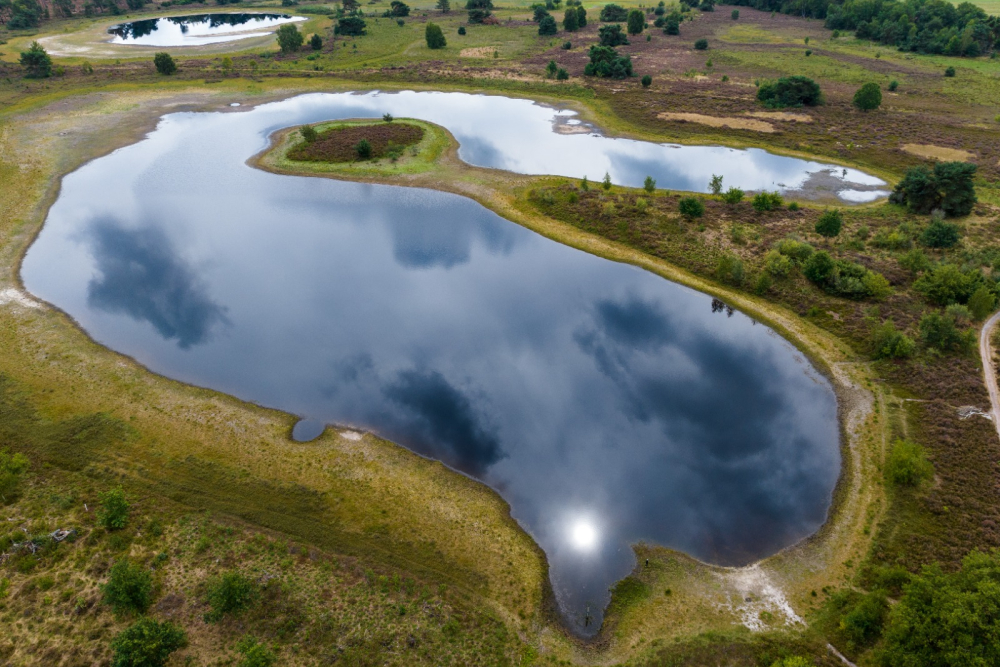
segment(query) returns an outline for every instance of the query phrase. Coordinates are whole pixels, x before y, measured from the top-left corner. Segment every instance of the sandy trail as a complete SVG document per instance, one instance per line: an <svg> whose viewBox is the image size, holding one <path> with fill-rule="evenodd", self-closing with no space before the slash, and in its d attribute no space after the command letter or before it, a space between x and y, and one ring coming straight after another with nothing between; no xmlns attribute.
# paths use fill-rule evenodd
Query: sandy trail
<svg viewBox="0 0 1000 667"><path fill-rule="evenodd" d="M985 383L990 396L992 420L1000 438L1000 392L998 388L996 374L992 361L992 347L990 339L990 334L1000 317L1000 310L991 316L984 324L980 332L979 347Z"/></svg>

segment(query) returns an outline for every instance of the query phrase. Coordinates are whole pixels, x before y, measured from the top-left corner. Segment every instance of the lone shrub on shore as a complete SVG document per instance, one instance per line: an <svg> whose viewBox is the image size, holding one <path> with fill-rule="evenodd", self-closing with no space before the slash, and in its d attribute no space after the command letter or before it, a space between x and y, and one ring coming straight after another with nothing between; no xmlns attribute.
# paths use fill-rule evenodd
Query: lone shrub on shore
<svg viewBox="0 0 1000 667"><path fill-rule="evenodd" d="M99 524L108 530L117 530L125 528L128 522L130 506L123 489L119 486L99 495L100 508L98 509L97 516Z"/></svg>
<svg viewBox="0 0 1000 667"><path fill-rule="evenodd" d="M112 667L164 667L172 653L187 645L186 635L182 629L169 622L161 623L147 617L139 620L115 636L111 643L111 647L113 654Z"/></svg>
<svg viewBox="0 0 1000 667"><path fill-rule="evenodd" d="M20 54L20 64L25 70L25 76L28 78L46 78L52 75L52 63L51 58L42 46L36 41L30 44L28 49Z"/></svg>
<svg viewBox="0 0 1000 667"><path fill-rule="evenodd" d="M933 476L933 466L927 459L923 447L916 443L907 440L897 439L892 445L886 466L886 477L894 485L914 487L929 479Z"/></svg>
<svg viewBox="0 0 1000 667"><path fill-rule="evenodd" d="M841 230L842 224L842 215L838 209L832 209L826 211L820 216L815 225L815 231L821 235L830 238L838 236Z"/></svg>
<svg viewBox="0 0 1000 667"><path fill-rule="evenodd" d="M110 571L108 583L102 587L104 603L111 607L112 611L116 614L144 614L149 607L152 600L153 584L151 575L145 568L126 559L122 559L113 565Z"/></svg>
<svg viewBox="0 0 1000 667"><path fill-rule="evenodd" d="M177 66L174 60L170 54L166 52L159 52L154 55L154 66L158 73L162 75L171 75L177 71Z"/></svg>
<svg viewBox="0 0 1000 667"><path fill-rule="evenodd" d="M433 23L427 23L425 30L425 38L428 48L433 49L440 49L446 47L446 39L440 27Z"/></svg>
<svg viewBox="0 0 1000 667"><path fill-rule="evenodd" d="M305 125L300 128L300 133L303 138L306 142L311 143L317 140L318 136L317 132L311 125Z"/></svg>
<svg viewBox="0 0 1000 667"><path fill-rule="evenodd" d="M277 29L276 36L280 49L282 53L288 53L296 51L303 45L304 39L303 35L294 24L284 24Z"/></svg>
<svg viewBox="0 0 1000 667"><path fill-rule="evenodd" d="M704 204L698 199L694 197L684 197L679 202L679 211L683 216L689 220L703 216L705 211Z"/></svg>
<svg viewBox="0 0 1000 667"><path fill-rule="evenodd" d="M855 94L853 98L853 105L860 110L865 111L875 110L880 107L882 100L882 95L880 87L876 83L870 82L864 84Z"/></svg>

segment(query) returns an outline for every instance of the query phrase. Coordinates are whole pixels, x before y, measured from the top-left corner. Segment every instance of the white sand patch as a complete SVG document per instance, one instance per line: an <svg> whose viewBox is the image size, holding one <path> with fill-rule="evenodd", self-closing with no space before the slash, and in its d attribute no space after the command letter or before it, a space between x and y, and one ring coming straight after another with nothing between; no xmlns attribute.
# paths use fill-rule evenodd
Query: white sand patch
<svg viewBox="0 0 1000 667"><path fill-rule="evenodd" d="M791 625L804 624L803 619L796 614L787 600L782 590L773 582L768 574L758 564L742 568L728 570L718 575L734 591L729 603L724 605L740 618L743 625L753 632L760 632L769 629L775 624Z"/></svg>
<svg viewBox="0 0 1000 667"><path fill-rule="evenodd" d="M340 436L345 439L353 441L357 441L362 440L363 434L355 431L349 430L345 430L340 432Z"/></svg>
<svg viewBox="0 0 1000 667"><path fill-rule="evenodd" d="M14 288L8 288L0 291L0 306L4 306L10 304L27 308L39 309L42 308L42 304L32 299L22 292Z"/></svg>

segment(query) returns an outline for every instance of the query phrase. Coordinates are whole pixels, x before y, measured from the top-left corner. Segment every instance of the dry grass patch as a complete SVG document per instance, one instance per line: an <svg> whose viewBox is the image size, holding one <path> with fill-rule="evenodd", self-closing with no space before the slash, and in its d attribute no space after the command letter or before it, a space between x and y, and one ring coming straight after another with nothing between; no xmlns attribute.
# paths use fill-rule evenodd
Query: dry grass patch
<svg viewBox="0 0 1000 667"><path fill-rule="evenodd" d="M762 112L750 112L746 115L758 118L768 120L808 123L813 123L813 118L807 114L786 112Z"/></svg>
<svg viewBox="0 0 1000 667"><path fill-rule="evenodd" d="M492 58L497 51L497 47L486 46L481 47L476 47L464 48L459 52L460 57L469 58Z"/></svg>
<svg viewBox="0 0 1000 667"><path fill-rule="evenodd" d="M670 112L663 112L658 114L658 118L662 120L696 123L716 128L727 128L748 130L765 133L773 133L777 130L769 122L747 118L725 117L710 116L696 113Z"/></svg>
<svg viewBox="0 0 1000 667"><path fill-rule="evenodd" d="M928 144L917 144L909 143L901 146L900 150L913 155L924 158L942 161L969 161L975 156L971 152L964 150L945 147Z"/></svg>

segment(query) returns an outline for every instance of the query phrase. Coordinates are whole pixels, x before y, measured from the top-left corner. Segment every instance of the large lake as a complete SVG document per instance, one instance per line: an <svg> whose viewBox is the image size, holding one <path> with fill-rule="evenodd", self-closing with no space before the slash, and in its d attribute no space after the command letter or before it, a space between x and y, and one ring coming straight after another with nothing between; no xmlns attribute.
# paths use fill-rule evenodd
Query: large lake
<svg viewBox="0 0 1000 667"><path fill-rule="evenodd" d="M317 420L370 430L485 481L509 501L514 516L548 555L553 588L569 626L585 635L597 631L611 586L635 565L630 543L647 539L714 563L740 565L771 554L813 533L825 520L840 467L837 405L830 384L791 345L771 330L699 293L628 265L608 261L545 239L464 198L434 191L270 174L245 165L275 129L328 118L388 111L445 123L462 142L462 158L482 164L487 154L506 166L503 149L514 153L518 170L533 171L519 137L535 135L538 119L560 140L580 137L553 133L553 109L498 97L417 93L375 96L306 96L232 113L180 113L166 116L146 139L91 162L63 179L61 193L23 263L22 276L29 291L70 313L93 338L164 375ZM504 128L518 135L501 147L488 145ZM490 129L472 142L476 118ZM589 165L608 158L580 154Z"/></svg>

